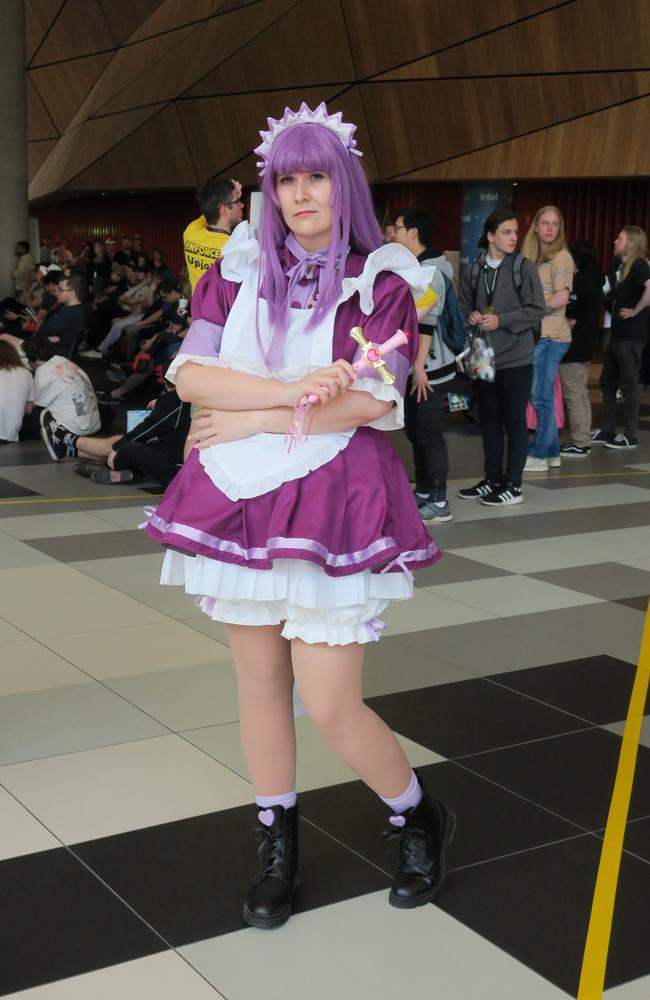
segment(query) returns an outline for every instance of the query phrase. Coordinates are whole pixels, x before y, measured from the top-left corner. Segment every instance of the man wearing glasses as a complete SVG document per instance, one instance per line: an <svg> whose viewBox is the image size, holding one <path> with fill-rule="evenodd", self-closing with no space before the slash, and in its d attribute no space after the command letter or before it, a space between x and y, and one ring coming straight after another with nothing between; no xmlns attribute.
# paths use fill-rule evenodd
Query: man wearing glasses
<svg viewBox="0 0 650 1000"><path fill-rule="evenodd" d="M233 179L210 179L196 191L196 200L202 215L187 226L183 236L185 258L191 285L192 293L199 279L222 254L223 248L235 226L242 220L244 204L242 200L241 184Z"/></svg>

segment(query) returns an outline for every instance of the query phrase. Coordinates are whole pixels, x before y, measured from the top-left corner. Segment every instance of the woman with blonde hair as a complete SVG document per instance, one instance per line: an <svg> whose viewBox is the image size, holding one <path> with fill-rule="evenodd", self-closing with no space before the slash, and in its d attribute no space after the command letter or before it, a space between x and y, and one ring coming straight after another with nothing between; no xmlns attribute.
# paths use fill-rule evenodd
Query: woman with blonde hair
<svg viewBox="0 0 650 1000"><path fill-rule="evenodd" d="M536 346L533 373L532 403L537 419L536 431L530 447L524 472L543 471L561 464L559 441L554 402L554 390L560 364L571 343L571 332L565 316L565 312L573 282L574 262L566 246L564 220L557 206L546 205L537 212L523 243L522 254L533 262L537 267L545 298L546 314L542 321L541 336Z"/></svg>
<svg viewBox="0 0 650 1000"><path fill-rule="evenodd" d="M603 398L603 427L591 434L591 445L602 444L611 449L636 449L639 405L638 382L642 356L650 328L650 265L647 260L648 246L646 233L638 226L625 226L614 241L614 250L621 260L612 294L612 314L611 338L605 354L600 384ZM625 403L625 428L623 433L615 434L616 416L616 392L621 388Z"/></svg>
<svg viewBox="0 0 650 1000"><path fill-rule="evenodd" d="M0 338L0 442L17 442L28 402L34 399L33 381L31 373L24 365L16 347L7 341Z"/></svg>

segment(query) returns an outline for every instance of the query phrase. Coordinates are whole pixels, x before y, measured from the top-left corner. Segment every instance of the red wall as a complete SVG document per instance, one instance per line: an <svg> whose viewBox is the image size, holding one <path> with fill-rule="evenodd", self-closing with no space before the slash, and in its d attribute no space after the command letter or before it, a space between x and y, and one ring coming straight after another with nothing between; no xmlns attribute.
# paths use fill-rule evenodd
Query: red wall
<svg viewBox="0 0 650 1000"><path fill-rule="evenodd" d="M123 234L142 233L146 249L160 247L170 268L179 275L182 265L182 232L189 221L197 216L193 193L165 192L148 195L125 195L87 198L81 197L49 205L32 205L31 213L39 219L40 233L64 237L75 253L84 240L99 236L119 239ZM638 224L650 234L650 178L597 180L545 180L521 182L514 189L514 202L522 233L527 230L537 209L546 204L557 204L564 214L569 240L579 238L592 240L597 245L603 268L609 263L614 238L624 224ZM373 194L378 214L391 216L402 207L416 205L430 209L435 219L435 243L439 249L454 249L459 247L462 182L435 183L376 185Z"/></svg>

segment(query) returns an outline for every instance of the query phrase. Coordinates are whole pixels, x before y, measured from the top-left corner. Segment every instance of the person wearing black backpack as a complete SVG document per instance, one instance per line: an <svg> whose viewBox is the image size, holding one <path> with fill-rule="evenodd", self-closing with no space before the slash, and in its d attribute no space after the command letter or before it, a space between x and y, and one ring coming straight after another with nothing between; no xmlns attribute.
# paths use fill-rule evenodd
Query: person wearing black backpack
<svg viewBox="0 0 650 1000"><path fill-rule="evenodd" d="M427 524L450 522L453 517L447 497L447 479L449 467L448 451L443 431L442 418L449 383L457 373L455 355L441 335L440 320L447 298L446 287L452 288L449 276L453 276L453 270L445 255L430 248L434 219L426 209L409 208L398 211L395 222L395 241L410 249L422 266L435 266L433 295L430 288L416 304L419 323L419 351L407 384L405 399L405 431L413 450L416 483L415 496L422 521Z"/></svg>
<svg viewBox="0 0 650 1000"><path fill-rule="evenodd" d="M457 492L461 499L477 499L486 506L499 507L523 503L522 477L528 451L528 434L525 415L531 389L536 338L545 312L544 295L536 267L517 252L518 222L511 209L497 209L486 219L479 245L483 252L464 272L461 279L460 304L470 326L488 333L495 355L495 382L477 380L475 384L484 446L484 478L475 485ZM504 453L504 427L507 438L507 458Z"/></svg>

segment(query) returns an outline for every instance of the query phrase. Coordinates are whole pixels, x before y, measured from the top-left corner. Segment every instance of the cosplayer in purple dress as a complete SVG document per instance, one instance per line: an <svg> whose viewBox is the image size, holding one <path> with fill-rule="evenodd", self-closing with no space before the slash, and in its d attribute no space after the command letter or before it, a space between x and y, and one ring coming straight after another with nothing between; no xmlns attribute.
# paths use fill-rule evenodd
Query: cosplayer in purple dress
<svg viewBox="0 0 650 1000"><path fill-rule="evenodd" d="M389 385L372 369L356 378L351 365L361 353L349 331L360 326L366 339L381 346L400 329L418 330L413 296L423 294L432 277L403 246L382 246L352 127L320 106L314 113L305 106L270 124L261 148L264 202L259 245L244 222L235 230L222 256L198 283L192 303L193 324L167 375L182 396L200 407L191 436L195 447L148 522L147 532L167 547L161 582L182 585L208 615L227 624L238 679L242 740L256 795L262 842L260 867L246 898L243 919L257 927L276 927L288 919L298 878L295 748L291 694L294 677L309 715L332 748L386 803L400 839L401 859L389 899L394 906L414 907L433 899L444 882L446 848L453 834L454 814L428 797L390 729L360 699L364 644L379 637L381 614L390 601L411 597L414 570L433 564L441 554L421 523L407 477L384 431L403 426L403 395L409 368L417 353L417 337L386 356L396 381ZM291 449L285 439L297 403L312 392L321 399L306 421L307 434Z"/></svg>

